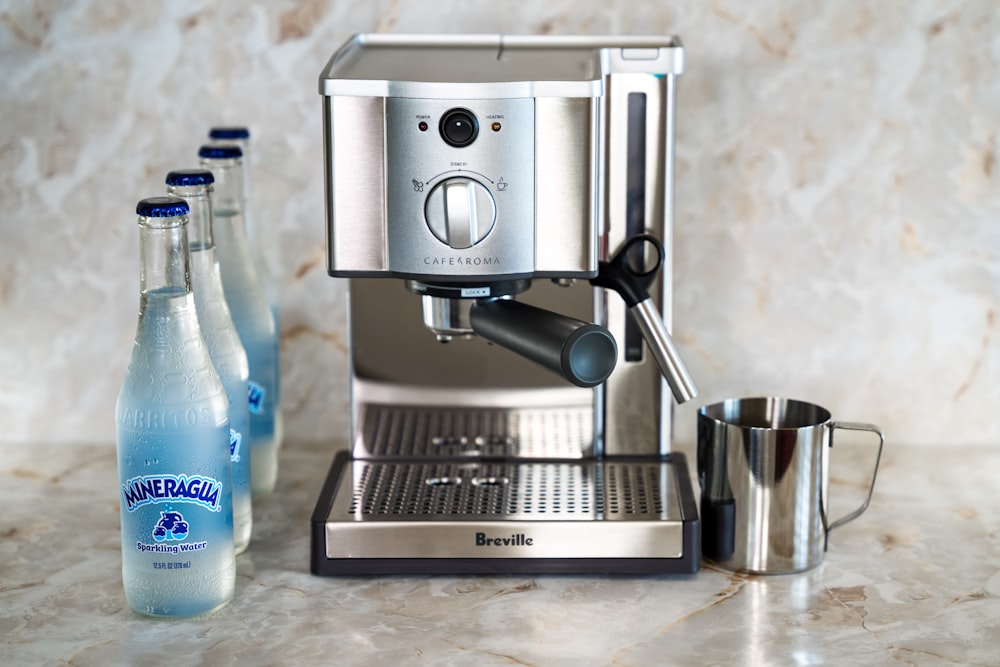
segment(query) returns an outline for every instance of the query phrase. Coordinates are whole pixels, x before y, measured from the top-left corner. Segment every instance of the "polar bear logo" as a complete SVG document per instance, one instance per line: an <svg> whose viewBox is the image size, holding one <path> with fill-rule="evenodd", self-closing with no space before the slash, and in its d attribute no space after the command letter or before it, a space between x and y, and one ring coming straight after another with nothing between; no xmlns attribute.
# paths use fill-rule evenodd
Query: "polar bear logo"
<svg viewBox="0 0 1000 667"><path fill-rule="evenodd" d="M156 541L173 540L182 540L187 537L189 529L189 525L184 519L180 512L173 511L160 512L160 518L153 530L152 536Z"/></svg>

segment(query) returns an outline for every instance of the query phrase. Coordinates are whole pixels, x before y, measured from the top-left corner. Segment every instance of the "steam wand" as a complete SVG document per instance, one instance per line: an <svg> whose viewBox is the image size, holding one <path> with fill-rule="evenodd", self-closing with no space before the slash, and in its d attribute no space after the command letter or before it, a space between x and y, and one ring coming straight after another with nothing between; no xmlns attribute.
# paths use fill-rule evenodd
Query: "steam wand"
<svg viewBox="0 0 1000 667"><path fill-rule="evenodd" d="M623 298L641 331L644 339L678 403L682 403L697 396L698 391L663 323L662 317L649 297L649 288L663 264L665 253L663 245L656 237L649 234L640 234L629 239L608 262L600 261L598 276L590 281L592 285L614 290ZM637 271L629 265L629 253L644 243L652 245L658 255L655 264L647 270Z"/></svg>

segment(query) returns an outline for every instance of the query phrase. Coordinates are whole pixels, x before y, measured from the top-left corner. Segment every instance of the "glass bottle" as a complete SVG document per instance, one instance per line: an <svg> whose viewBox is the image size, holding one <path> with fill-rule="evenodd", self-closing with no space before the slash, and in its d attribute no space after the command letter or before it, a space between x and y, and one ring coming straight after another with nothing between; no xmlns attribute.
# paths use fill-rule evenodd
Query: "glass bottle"
<svg viewBox="0 0 1000 667"><path fill-rule="evenodd" d="M251 441L249 421L248 392L249 367L246 354L234 324L226 301L214 242L212 209L210 195L214 179L211 171L203 169L173 170L166 176L167 192L186 201L190 209L188 231L191 262L191 278L197 314L208 350L227 395L229 416L235 550L238 555L246 550L250 541L252 529L251 472Z"/></svg>
<svg viewBox="0 0 1000 667"><path fill-rule="evenodd" d="M226 299L249 361L249 400L251 443L251 487L254 495L271 493L276 483L278 461L277 454L281 439L280 424L280 400L277 383L279 372L276 340L277 334L274 320L263 293L248 247L243 218L242 150L235 145L205 145L199 151L201 166L212 171L215 181L212 199L216 247Z"/></svg>
<svg viewBox="0 0 1000 667"><path fill-rule="evenodd" d="M209 132L210 145L235 145L242 150L242 166L244 207L243 211L245 232L250 250L265 296L277 323L277 286L271 279L271 273L263 252L255 211L253 207L250 146L250 133L248 128L243 126L220 126L211 128Z"/></svg>
<svg viewBox="0 0 1000 667"><path fill-rule="evenodd" d="M227 398L201 333L191 287L187 229L188 205L176 197L155 197L140 201L136 208L140 232L140 308L132 356L116 404L116 439L120 488L123 579L126 600L134 611L154 616L183 617L207 613L227 604L234 594L235 568Z"/></svg>
<svg viewBox="0 0 1000 667"><path fill-rule="evenodd" d="M214 145L236 145L242 150L243 197L244 201L243 215L246 238L262 290L270 308L275 322L275 329L278 334L275 338L276 356L280 351L280 342L279 289L278 282L274 279L267 260L263 252L260 232L258 212L253 205L252 186L252 160L250 150L250 129L244 126L219 126L210 128L209 135L210 143ZM283 428L280 409L276 415L276 432L282 433ZM277 378L277 391L280 396L280 371Z"/></svg>

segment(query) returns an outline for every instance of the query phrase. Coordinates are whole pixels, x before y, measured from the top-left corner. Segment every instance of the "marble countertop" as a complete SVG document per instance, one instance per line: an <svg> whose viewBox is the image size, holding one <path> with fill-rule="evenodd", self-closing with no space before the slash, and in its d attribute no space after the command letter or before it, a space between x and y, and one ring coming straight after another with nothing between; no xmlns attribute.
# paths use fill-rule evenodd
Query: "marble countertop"
<svg viewBox="0 0 1000 667"><path fill-rule="evenodd" d="M548 576L321 578L309 574L309 517L333 451L291 443L283 450L277 494L256 504L255 537L249 551L239 557L236 597L230 605L210 616L185 621L159 621L138 616L127 608L122 592L114 446L0 445L0 665L233 664L625 665L790 664L996 665L1000 659L1000 500L996 490L1000 448L887 447L871 507L863 517L834 532L824 564L805 574L762 577L733 574L704 563L698 575L683 577ZM866 473L833 475L831 497L861 497ZM867 450L844 448L842 469L862 470Z"/></svg>

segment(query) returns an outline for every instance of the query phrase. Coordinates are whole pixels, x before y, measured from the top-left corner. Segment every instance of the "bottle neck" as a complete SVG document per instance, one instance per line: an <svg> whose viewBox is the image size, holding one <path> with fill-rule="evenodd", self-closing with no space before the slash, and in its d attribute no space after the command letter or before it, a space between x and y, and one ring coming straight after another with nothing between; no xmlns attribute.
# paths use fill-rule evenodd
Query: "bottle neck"
<svg viewBox="0 0 1000 667"><path fill-rule="evenodd" d="M211 185L198 185L194 186L167 186L168 194L184 199L188 204L189 208L188 239L191 252L193 253L214 248L213 211L211 194L213 189Z"/></svg>
<svg viewBox="0 0 1000 667"><path fill-rule="evenodd" d="M249 202L252 206L250 186L250 162L249 139L245 138L239 139L223 139L215 140L210 142L219 145L234 145L240 148L243 155L240 161L240 168L243 191L242 194L242 199L245 203ZM247 224L247 228L248 235L252 233L252 225ZM244 219L249 217L244 209Z"/></svg>
<svg viewBox="0 0 1000 667"><path fill-rule="evenodd" d="M186 216L168 218L140 218L140 293L144 295L156 291L173 293L179 295L192 292Z"/></svg>
<svg viewBox="0 0 1000 667"><path fill-rule="evenodd" d="M245 205L245 199L242 161L238 159L202 159L201 163L203 167L211 170L215 180L213 196L213 204L214 214L229 217L236 215L242 217Z"/></svg>

